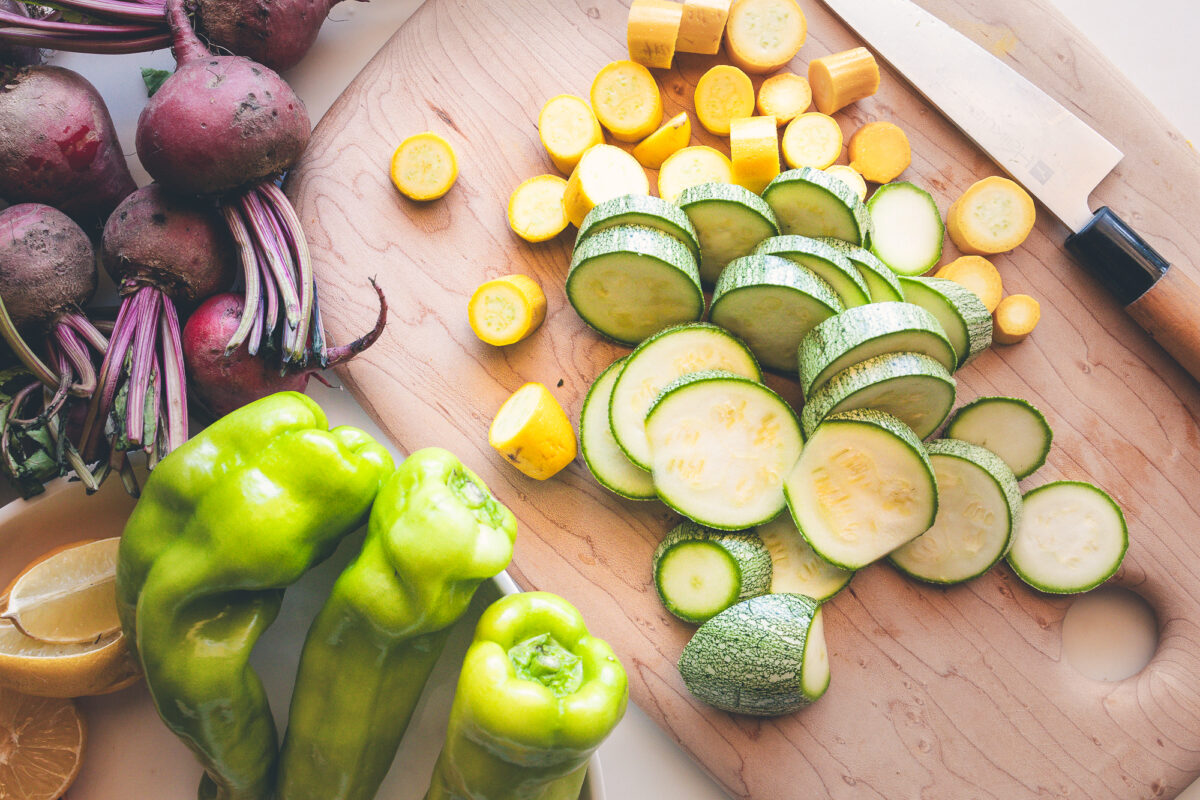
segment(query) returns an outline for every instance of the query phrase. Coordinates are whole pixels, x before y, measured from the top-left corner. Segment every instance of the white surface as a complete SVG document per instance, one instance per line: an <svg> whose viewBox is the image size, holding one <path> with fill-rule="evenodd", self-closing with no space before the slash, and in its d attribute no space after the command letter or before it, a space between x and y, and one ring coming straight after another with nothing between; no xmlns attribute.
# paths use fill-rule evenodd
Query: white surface
<svg viewBox="0 0 1200 800"><path fill-rule="evenodd" d="M1200 105L1190 84L1195 43L1200 40L1200 5L1193 0L1150 0L1134 6L1120 0L1053 0L1140 88L1192 142L1200 141ZM377 0L369 4L347 2L335 7L317 43L304 62L286 76L305 101L314 123L365 63L419 4L419 0ZM615 800L661 800L665 798L717 800L725 795L639 710L634 707L601 751L609 796ZM103 57L68 55L55 62L78 70L95 83L107 100L140 184L147 180L133 155L133 130L145 96L138 68L145 66L168 67L172 64L166 52L147 56ZM370 425L365 416L347 396L314 385L313 395L326 405L335 422ZM1180 796L1186 800L1200 800L1200 788L1194 787Z"/></svg>

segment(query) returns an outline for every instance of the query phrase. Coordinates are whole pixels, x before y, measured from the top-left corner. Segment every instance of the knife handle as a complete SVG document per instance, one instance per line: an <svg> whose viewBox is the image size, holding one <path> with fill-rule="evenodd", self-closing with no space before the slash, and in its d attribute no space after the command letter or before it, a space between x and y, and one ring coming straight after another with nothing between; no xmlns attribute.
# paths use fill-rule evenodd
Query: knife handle
<svg viewBox="0 0 1200 800"><path fill-rule="evenodd" d="M1102 207L1084 228L1068 237L1065 247L1117 296L1130 314L1183 368L1200 382L1200 286L1178 267L1173 267L1129 226L1107 207Z"/></svg>

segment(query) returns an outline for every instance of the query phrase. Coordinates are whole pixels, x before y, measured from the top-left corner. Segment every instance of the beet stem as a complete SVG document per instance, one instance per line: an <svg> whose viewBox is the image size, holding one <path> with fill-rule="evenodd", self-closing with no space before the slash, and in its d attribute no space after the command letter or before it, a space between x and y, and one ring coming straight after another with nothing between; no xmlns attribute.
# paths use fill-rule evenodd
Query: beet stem
<svg viewBox="0 0 1200 800"><path fill-rule="evenodd" d="M127 381L128 390L126 406L126 436L129 443L135 445L143 444L146 395L156 354L155 337L163 296L160 290L151 286L142 286L133 302L140 302L135 321L136 329L132 346L132 363Z"/></svg>
<svg viewBox="0 0 1200 800"><path fill-rule="evenodd" d="M98 379L98 388L92 397L84 423L80 450L85 460L92 461L97 457L97 451L116 392L133 336L135 327L131 322L135 297L127 297L119 309L110 345L105 354Z"/></svg>
<svg viewBox="0 0 1200 800"><path fill-rule="evenodd" d="M183 445L188 439L186 393L186 376L179 319L173 303L164 303L164 312L161 322L161 329L163 377L165 392L165 421L166 451L170 452Z"/></svg>
<svg viewBox="0 0 1200 800"><path fill-rule="evenodd" d="M295 261L299 269L299 280L301 315L296 327L298 334L295 347L285 360L295 364L304 364L306 360L306 352L312 320L313 297L315 290L315 282L310 255L304 235L301 222L286 195L273 182L265 182L258 187L275 212L294 250Z"/></svg>
<svg viewBox="0 0 1200 800"><path fill-rule="evenodd" d="M74 379L71 388L73 394L83 397L90 397L96 387L96 371L90 354L85 343L72 328L60 319L53 331L53 339L60 356L59 361L61 368Z"/></svg>
<svg viewBox="0 0 1200 800"><path fill-rule="evenodd" d="M155 3L125 2L121 0L54 0L53 5L56 9L82 12L87 15L106 19L162 25L167 20L165 3Z"/></svg>
<svg viewBox="0 0 1200 800"><path fill-rule="evenodd" d="M279 321L279 290L274 281L264 274L263 286L266 303L266 317L264 323L266 333L269 335L276 329Z"/></svg>
<svg viewBox="0 0 1200 800"><path fill-rule="evenodd" d="M274 217L258 196L257 187L243 194L239 199L244 214L249 223L250 231L264 258L269 271L278 287L287 319L292 325L296 325L300 316L300 300L297 294L290 262L290 252L281 252L280 244L286 246Z"/></svg>
<svg viewBox="0 0 1200 800"><path fill-rule="evenodd" d="M313 304L313 348L322 369L326 368L328 364L328 341L324 334L324 330L319 293L314 285Z"/></svg>
<svg viewBox="0 0 1200 800"><path fill-rule="evenodd" d="M108 340L102 332L92 323L88 317L81 313L73 311L69 311L62 316L60 321L72 328L81 339L102 354L107 350Z"/></svg>
<svg viewBox="0 0 1200 800"><path fill-rule="evenodd" d="M152 360L150 376L147 389L147 408L142 436L142 449L151 458L151 462L156 463L159 452L159 434L161 409L162 375L157 362Z"/></svg>
<svg viewBox="0 0 1200 800"><path fill-rule="evenodd" d="M21 29L0 27L0 42L49 50L90 54L115 55L148 52L164 48L170 44L171 38L167 33L135 38L96 39L66 34L49 34Z"/></svg>
<svg viewBox="0 0 1200 800"><path fill-rule="evenodd" d="M371 283L379 298L380 308L374 328L362 337L346 345L332 348L328 352L328 367L336 366L349 360L376 342L382 333L386 324L388 305L383 290L372 278Z"/></svg>
<svg viewBox="0 0 1200 800"><path fill-rule="evenodd" d="M178 66L212 55L195 33L184 7L183 0L166 0L165 8L167 20L171 30L171 50ZM104 0L72 0L76 2L101 2Z"/></svg>
<svg viewBox="0 0 1200 800"><path fill-rule="evenodd" d="M261 300L261 294L258 262L247 230L236 207L228 204L222 204L222 211L237 248L243 269L245 303L242 315L237 328L225 347L225 357L231 355L246 339L254 322L254 315ZM257 342L251 342L252 354L257 351Z"/></svg>
<svg viewBox="0 0 1200 800"><path fill-rule="evenodd" d="M112 25L96 23L72 22L54 18L31 18L0 9L0 23L24 29L55 33L78 34L99 39L107 37L128 38L139 35L163 35L161 24L159 27L136 24L124 24Z"/></svg>
<svg viewBox="0 0 1200 800"><path fill-rule="evenodd" d="M2 296L0 296L0 334L27 369L43 384L52 388L59 384L59 378L24 341L12 320L5 306Z"/></svg>

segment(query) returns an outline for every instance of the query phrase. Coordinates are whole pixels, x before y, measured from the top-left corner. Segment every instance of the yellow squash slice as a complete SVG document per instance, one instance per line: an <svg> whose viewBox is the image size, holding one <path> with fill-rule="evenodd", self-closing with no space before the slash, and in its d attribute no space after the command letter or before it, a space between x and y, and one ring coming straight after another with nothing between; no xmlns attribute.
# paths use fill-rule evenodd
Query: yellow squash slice
<svg viewBox="0 0 1200 800"><path fill-rule="evenodd" d="M568 181L563 201L564 207L568 220L578 227L591 209L603 201L627 194L649 195L649 181L642 167L633 156L617 147L601 143L591 148L585 153Z"/></svg>
<svg viewBox="0 0 1200 800"><path fill-rule="evenodd" d="M565 175L569 175L574 169L583 153L589 148L604 141L603 132L590 105L581 98L566 94L560 94L548 100L542 109L538 119L539 137L556 168Z"/></svg>
<svg viewBox="0 0 1200 800"><path fill-rule="evenodd" d="M660 91L652 75L646 67L632 61L615 61L602 68L593 81L590 92L592 106L598 120L616 139L626 142L637 142L652 133L661 123L663 111Z"/></svg>
<svg viewBox="0 0 1200 800"><path fill-rule="evenodd" d="M400 192L413 200L424 201L437 199L445 195L455 183L458 173L456 156L451 146L444 138L433 132L423 132L404 139L393 154L390 171L393 183Z"/></svg>
<svg viewBox="0 0 1200 800"><path fill-rule="evenodd" d="M688 145L691 138L691 124L687 112L680 112L634 148L632 154L641 165L648 169L659 169L667 158Z"/></svg>
<svg viewBox="0 0 1200 800"><path fill-rule="evenodd" d="M541 242L554 238L569 225L563 203L568 182L559 176L546 174L533 177L521 183L511 194L507 209L507 215L510 226L517 235L529 242Z"/></svg>
<svg viewBox="0 0 1200 800"><path fill-rule="evenodd" d="M503 404L495 416L489 431L489 444L510 463L529 477L539 480L550 478L574 460L577 452L577 444L573 426L561 406L542 383L526 383Z"/></svg>

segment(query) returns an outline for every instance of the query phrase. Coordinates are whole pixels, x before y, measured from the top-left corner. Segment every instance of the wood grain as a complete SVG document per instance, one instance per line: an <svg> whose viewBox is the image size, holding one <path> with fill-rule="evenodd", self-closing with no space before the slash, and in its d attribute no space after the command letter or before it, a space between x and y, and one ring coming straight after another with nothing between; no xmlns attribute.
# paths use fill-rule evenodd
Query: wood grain
<svg viewBox="0 0 1200 800"><path fill-rule="evenodd" d="M338 342L366 329L376 306L367 278L377 275L395 310L382 340L342 372L343 381L401 449L444 445L475 467L522 522L512 573L523 586L560 592L581 607L595 631L613 644L630 673L633 698L734 796L764 800L789 797L881 798L1172 797L1200 773L1200 389L1060 247L1068 232L1041 209L1034 234L1017 252L995 259L1009 293L1029 292L1043 302L1041 327L1020 346L995 347L957 375L961 402L985 393L1024 396L1044 410L1057 435L1048 464L1025 487L1062 477L1095 481L1125 508L1133 541L1118 581L1147 597L1160 621L1160 646L1152 663L1136 677L1112 684L1086 680L1062 659L1061 620L1071 600L1032 593L1004 567L959 588L917 586L881 564L865 569L826 608L833 677L829 693L809 710L776 720L743 719L703 707L688 696L673 665L691 631L664 613L649 582L649 554L675 517L659 504L620 501L597 486L579 459L556 478L539 484L510 469L486 446L486 428L502 401L525 381L545 382L575 419L592 378L625 350L599 339L575 315L562 293L572 233L535 247L516 239L504 222L507 195L523 179L553 169L538 142L535 119L544 100L561 91L584 95L601 65L625 56L625 4L614 0L429 0L365 69L323 120L287 188L302 216L316 264L326 326ZM1185 255L1200 252L1197 200L1200 160L1153 108L1044 1L922 0L922 5L990 48L1093 125L1128 155L1093 198L1119 212L1185 275L1197 276ZM893 119L909 132L915 159L905 177L930 188L942 208L995 166L887 69L879 94L837 115L847 135L868 119ZM530 273L546 290L550 308L543 328L522 344L498 350L477 342L466 321L466 302L478 282L510 272ZM443 200L425 206L406 201L387 182L387 161L400 138L427 128L445 135L459 153L460 182ZM792 68L802 73L806 60L860 44L822 5L806 1L810 38ZM698 76L721 57L683 55L659 78L668 115L687 108ZM770 380L793 401L800 395L793 380ZM700 130L694 140L728 149Z"/></svg>

